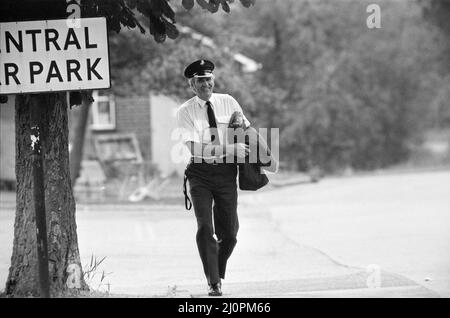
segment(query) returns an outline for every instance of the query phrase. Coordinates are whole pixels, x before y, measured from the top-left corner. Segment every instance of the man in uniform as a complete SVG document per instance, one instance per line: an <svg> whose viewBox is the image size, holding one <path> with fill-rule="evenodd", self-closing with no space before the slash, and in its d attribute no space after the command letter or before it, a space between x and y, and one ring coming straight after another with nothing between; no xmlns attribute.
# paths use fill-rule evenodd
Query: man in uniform
<svg viewBox="0 0 450 318"><path fill-rule="evenodd" d="M178 127L183 131L182 135L183 141L189 149L192 155L191 161L187 168L185 173L190 186L190 192L198 226L196 240L205 275L208 283L208 295L213 296L222 296L221 279L225 279L226 264L237 242L236 238L239 226L237 212L237 165L226 158L245 158L249 153L249 147L243 143L228 143L226 139L226 131L232 114L236 111L242 112L242 108L234 98L227 94L219 94L213 93L214 85L214 64L207 60L198 60L186 67L184 74L196 96L185 102L177 111L177 117ZM243 116L246 126L250 126L250 122Z"/></svg>

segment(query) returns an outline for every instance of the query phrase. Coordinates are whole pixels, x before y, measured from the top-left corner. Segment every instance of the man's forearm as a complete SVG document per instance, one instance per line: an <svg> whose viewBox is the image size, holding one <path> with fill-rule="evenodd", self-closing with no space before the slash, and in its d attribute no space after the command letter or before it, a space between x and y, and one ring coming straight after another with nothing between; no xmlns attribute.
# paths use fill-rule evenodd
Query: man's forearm
<svg viewBox="0 0 450 318"><path fill-rule="evenodd" d="M188 142L187 144L189 149L190 149L191 154L195 157L204 157L202 158L215 157L219 158L225 156L226 154L226 145L218 145L206 144L195 142Z"/></svg>

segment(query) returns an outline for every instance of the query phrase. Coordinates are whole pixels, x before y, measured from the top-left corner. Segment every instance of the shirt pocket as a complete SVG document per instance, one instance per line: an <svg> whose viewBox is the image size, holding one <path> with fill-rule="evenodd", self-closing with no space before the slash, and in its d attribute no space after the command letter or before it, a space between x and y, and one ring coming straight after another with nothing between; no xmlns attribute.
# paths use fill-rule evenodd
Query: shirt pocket
<svg viewBox="0 0 450 318"><path fill-rule="evenodd" d="M210 141L209 124L206 120L195 120L194 122L194 126L197 134L198 134L200 141L200 143L208 143L208 141Z"/></svg>
<svg viewBox="0 0 450 318"><path fill-rule="evenodd" d="M229 131L228 132L228 127L231 116L232 115L224 115L222 116L216 116L216 120L218 129L219 129L220 139L223 144L228 144L230 143L228 135Z"/></svg>
<svg viewBox="0 0 450 318"><path fill-rule="evenodd" d="M231 116L232 115L226 115L224 116L216 116L216 117L218 128L220 124L223 127L228 127Z"/></svg>

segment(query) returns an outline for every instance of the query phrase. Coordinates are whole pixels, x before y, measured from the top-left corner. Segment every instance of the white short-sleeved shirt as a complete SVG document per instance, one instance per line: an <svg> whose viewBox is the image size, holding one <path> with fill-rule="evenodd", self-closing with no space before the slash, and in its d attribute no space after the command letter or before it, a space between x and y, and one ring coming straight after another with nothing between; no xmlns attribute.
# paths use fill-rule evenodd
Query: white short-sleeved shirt
<svg viewBox="0 0 450 318"><path fill-rule="evenodd" d="M182 132L181 134L183 143L190 141L207 144L211 143L211 136L209 130L209 125L206 102L197 96L195 96L181 105L177 111L177 123ZM245 116L239 103L231 96L227 94L219 94L213 93L210 99L215 116L219 135L220 144L229 143L226 139L226 132L231 116L236 111L243 113L243 118L247 127L251 125Z"/></svg>

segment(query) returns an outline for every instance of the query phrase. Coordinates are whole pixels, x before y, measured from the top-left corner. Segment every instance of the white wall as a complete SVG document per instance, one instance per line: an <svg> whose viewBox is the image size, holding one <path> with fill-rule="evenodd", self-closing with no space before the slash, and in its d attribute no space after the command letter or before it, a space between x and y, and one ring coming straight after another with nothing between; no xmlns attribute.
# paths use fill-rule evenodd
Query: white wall
<svg viewBox="0 0 450 318"><path fill-rule="evenodd" d="M166 96L158 95L159 96L150 95L151 118L152 154L152 161L156 163L163 174L170 174L175 171L180 175L182 175L190 157L188 149L177 140L172 140L172 136L176 127L176 111L182 103Z"/></svg>
<svg viewBox="0 0 450 318"><path fill-rule="evenodd" d="M15 105L15 100L14 96L9 95L7 104L0 104L0 180L13 181L15 180Z"/></svg>

